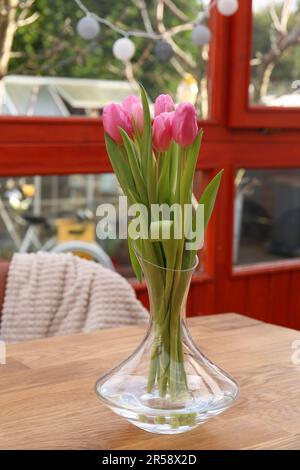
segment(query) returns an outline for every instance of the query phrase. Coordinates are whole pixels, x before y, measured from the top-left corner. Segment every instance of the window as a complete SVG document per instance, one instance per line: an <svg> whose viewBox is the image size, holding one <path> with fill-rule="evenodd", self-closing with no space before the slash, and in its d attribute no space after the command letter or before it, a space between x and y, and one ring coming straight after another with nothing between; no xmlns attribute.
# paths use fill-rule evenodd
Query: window
<svg viewBox="0 0 300 470"><path fill-rule="evenodd" d="M253 12L252 57L250 62L251 68L251 81L249 89L249 100L252 105L290 107L300 107L300 64L299 60L300 48L300 3L296 0L264 0L254 0L252 8Z"/></svg>
<svg viewBox="0 0 300 470"><path fill-rule="evenodd" d="M168 39L168 46L171 51L170 56L157 52L157 41L148 38L138 37L133 38L136 49L132 62L125 64L113 56L112 45L121 35L102 25L99 33L94 39L86 40L79 36L77 29L78 22L84 15L74 0L34 0L28 9L28 2L21 2L16 10L12 5L11 22L17 25L12 44L3 54L0 73L3 78L1 90L0 114L18 116L80 116L97 117L106 103L113 100L120 103L127 94L137 93L137 82L143 82L153 100L161 90L172 94L178 102L186 100L193 101L197 104L200 117L207 118L209 113L209 103L207 79L208 53L208 46L200 48L191 43L190 30L184 30ZM110 1L86 0L82 2L90 11L103 17L124 30L134 30L145 31L145 23L156 32L167 30L197 18L202 9L207 7L209 0L187 2L183 0L174 0L171 8L166 4L159 13L156 7L156 2L145 2L146 11L142 10L141 3L134 0L127 2L120 0L113 2L113 9ZM3 34L0 39L4 42L11 33L10 24L2 20Z"/></svg>
<svg viewBox="0 0 300 470"><path fill-rule="evenodd" d="M102 262L102 249L105 257L109 257L108 264L112 263L117 271L128 278L134 277L131 267L126 239L119 239L119 226L123 212L119 205L122 192L114 174L105 173L100 175L91 174L87 175L74 174L65 176L45 176L0 178L0 259L10 260L14 252L56 251L65 248L82 256L95 259ZM116 236L114 236L114 218L110 219L106 214L97 214L98 205L110 203L115 207L116 221ZM108 224L103 230L111 233L111 237L100 237L98 224L102 216ZM201 182L201 172L196 173L194 194L198 198ZM71 241L75 243L71 250L68 245ZM202 254L199 269L203 269ZM81 242L90 246L82 247Z"/></svg>
<svg viewBox="0 0 300 470"><path fill-rule="evenodd" d="M240 265L253 264L261 262L273 261L300 257L300 169L239 169L236 175L236 192L234 208L234 232L233 247L234 265Z"/></svg>
<svg viewBox="0 0 300 470"><path fill-rule="evenodd" d="M114 174L88 175L73 174L66 176L44 176L9 178L0 178L0 259L10 259L14 252L55 251L59 245L71 242L82 242L96 248L95 253L96 260L102 249L118 271L128 278L134 276L131 269L127 244L127 240L112 239L100 240L96 235L96 229L97 223L100 219L96 215L96 210L100 203L110 203L116 207L117 223L119 222L118 197L122 194ZM75 245L74 251L85 257L90 257L89 251L80 248L80 244ZM96 251L99 245L101 250Z"/></svg>
<svg viewBox="0 0 300 470"><path fill-rule="evenodd" d="M273 128L291 129L300 127L299 98L299 82L300 76L299 59L299 37L300 14L299 3L295 0L245 0L239 3L239 9L232 19L232 36L230 96L229 124L234 127Z"/></svg>

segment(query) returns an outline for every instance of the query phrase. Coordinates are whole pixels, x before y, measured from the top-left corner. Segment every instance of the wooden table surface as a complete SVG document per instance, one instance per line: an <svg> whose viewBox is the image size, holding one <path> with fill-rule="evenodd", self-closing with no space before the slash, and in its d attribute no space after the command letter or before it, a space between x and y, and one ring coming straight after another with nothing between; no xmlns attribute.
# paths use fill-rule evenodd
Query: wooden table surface
<svg viewBox="0 0 300 470"><path fill-rule="evenodd" d="M179 449L300 449L300 365L292 365L292 342L300 338L300 332L267 324L235 314L226 314L206 317L190 319L192 336L205 354L230 373L239 381L241 388L240 397L236 405L226 412L188 433L174 436L165 436L150 434L135 427L116 415L102 404L94 395L94 384L98 376L127 356L140 341L144 332L142 327L130 327L35 341L8 346L7 365L0 365L0 449Z"/></svg>

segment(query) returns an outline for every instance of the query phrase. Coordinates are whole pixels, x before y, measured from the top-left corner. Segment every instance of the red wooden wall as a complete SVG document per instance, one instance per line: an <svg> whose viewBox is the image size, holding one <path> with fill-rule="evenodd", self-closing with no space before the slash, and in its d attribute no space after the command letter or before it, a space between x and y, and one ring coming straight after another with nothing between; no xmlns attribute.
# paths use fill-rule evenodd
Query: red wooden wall
<svg viewBox="0 0 300 470"><path fill-rule="evenodd" d="M239 12L232 18L224 18L214 12L211 19L214 39L211 45L210 60L211 119L202 123L206 133L197 168L205 170L207 179L221 168L226 168L215 212L209 227L206 239L205 273L195 275L192 283L188 306L190 315L209 314L234 311L267 321L300 329L300 261L283 261L233 269L232 262L234 177L237 168L287 168L300 167L300 133L296 128L300 121L300 111L272 109L249 109L246 98L249 73L249 66L251 19L251 0L241 0ZM101 120L84 118L57 119L15 118L2 117L0 121L0 176L16 175L86 173L95 173L111 171L104 144ZM146 286L134 284L139 297L146 302Z"/></svg>

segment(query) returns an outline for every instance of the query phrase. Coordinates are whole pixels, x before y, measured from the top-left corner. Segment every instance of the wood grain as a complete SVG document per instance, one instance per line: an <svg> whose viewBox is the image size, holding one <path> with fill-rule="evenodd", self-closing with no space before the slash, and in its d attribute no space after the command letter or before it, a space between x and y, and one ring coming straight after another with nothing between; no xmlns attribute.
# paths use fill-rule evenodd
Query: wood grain
<svg viewBox="0 0 300 470"><path fill-rule="evenodd" d="M292 341L300 338L300 332L267 324L235 314L222 314L190 319L191 331L196 342L209 357L232 374L241 384L241 393L238 402L232 409L195 430L185 434L173 436L156 436L139 430L106 408L96 397L93 390L94 384L99 375L128 355L140 341L144 334L143 327L130 327L48 339L8 346L8 360L6 365L0 365L0 449L209 449L300 449L300 366L291 364Z"/></svg>

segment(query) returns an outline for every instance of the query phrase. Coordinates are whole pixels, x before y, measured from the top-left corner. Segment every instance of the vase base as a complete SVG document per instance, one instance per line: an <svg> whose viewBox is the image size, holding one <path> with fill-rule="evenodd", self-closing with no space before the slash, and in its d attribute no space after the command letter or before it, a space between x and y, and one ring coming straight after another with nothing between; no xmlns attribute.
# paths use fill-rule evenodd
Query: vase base
<svg viewBox="0 0 300 470"><path fill-rule="evenodd" d="M236 393L225 393L214 396L198 397L196 392L190 402L182 403L172 403L158 397L157 393L149 394L145 393L145 386L135 380L131 392L127 389L126 393L116 393L119 387L115 388L116 384L114 380L111 388L106 381L99 380L96 384L96 392L99 398L105 402L115 413L121 416L134 425L148 432L158 434L175 434L184 433L190 431L226 410L233 404L237 396L238 389L235 390ZM130 378L127 376L125 382L129 388Z"/></svg>
<svg viewBox="0 0 300 470"><path fill-rule="evenodd" d="M147 423L142 423L137 421L133 421L129 420L130 423L143 430L150 433L155 434L169 435L180 434L185 433L194 429L205 422L197 424L198 425L190 426L185 426L171 427L168 425L155 425Z"/></svg>
<svg viewBox="0 0 300 470"><path fill-rule="evenodd" d="M153 416L153 414L139 415L127 410L110 407L114 412L127 420L127 421L141 429L148 432L158 434L181 434L192 430L203 424L212 418L218 415L230 407L228 407L221 409L208 411L207 413L175 413L169 415L167 414L159 416Z"/></svg>

